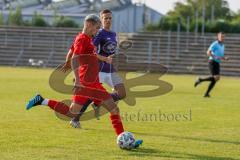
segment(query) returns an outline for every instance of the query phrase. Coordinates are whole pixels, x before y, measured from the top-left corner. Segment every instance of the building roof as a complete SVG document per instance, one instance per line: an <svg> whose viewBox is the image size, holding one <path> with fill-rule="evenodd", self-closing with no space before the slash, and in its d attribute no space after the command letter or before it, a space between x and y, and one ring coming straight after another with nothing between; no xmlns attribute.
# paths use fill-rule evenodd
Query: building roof
<svg viewBox="0 0 240 160"><path fill-rule="evenodd" d="M115 9L125 7L132 4L131 0L92 0L94 1L86 0L63 0L59 1L47 0L0 0L0 5L2 9L2 10L6 10L15 9L18 7L21 7L22 11L27 12L33 12L43 10L52 10L56 11L60 13L79 13L90 12L94 11L97 12L105 8L111 9Z"/></svg>

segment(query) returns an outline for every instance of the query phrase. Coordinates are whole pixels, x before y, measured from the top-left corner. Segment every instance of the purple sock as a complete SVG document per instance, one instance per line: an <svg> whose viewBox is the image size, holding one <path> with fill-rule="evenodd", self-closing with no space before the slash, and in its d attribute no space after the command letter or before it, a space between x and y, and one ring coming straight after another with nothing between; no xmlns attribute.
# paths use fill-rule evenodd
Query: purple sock
<svg viewBox="0 0 240 160"><path fill-rule="evenodd" d="M112 99L113 97L114 102L118 102L117 101L121 100L121 99L117 93L111 93Z"/></svg>

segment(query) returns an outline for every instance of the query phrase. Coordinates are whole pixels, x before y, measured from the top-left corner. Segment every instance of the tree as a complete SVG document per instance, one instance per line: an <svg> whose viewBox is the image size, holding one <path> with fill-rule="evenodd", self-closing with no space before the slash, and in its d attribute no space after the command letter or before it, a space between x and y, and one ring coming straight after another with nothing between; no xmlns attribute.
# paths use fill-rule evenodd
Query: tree
<svg viewBox="0 0 240 160"><path fill-rule="evenodd" d="M177 25L181 23L181 29L182 31L186 30L188 16L190 20L190 31L194 31L196 26L197 23L198 25L198 31L201 31L201 27L203 23L202 20L203 19L202 15L203 7L205 6L205 26L207 23L206 29L210 29L212 27L217 24L218 20L221 19L226 20L226 27L229 23L227 21L232 20L233 17L227 1L225 0L185 0L185 2L184 3L180 2L176 2L173 10L169 11L165 17L161 19L157 29L166 30L171 30L176 31L177 29ZM157 27L155 26L153 27L148 27L148 29L153 30ZM198 15L198 19L196 19L196 15ZM228 29L229 28L225 27L222 28ZM205 1L205 5L202 4L204 4Z"/></svg>
<svg viewBox="0 0 240 160"><path fill-rule="evenodd" d="M77 28L78 26L79 25L75 23L72 19L64 17L65 16L57 16L54 21L53 26L56 27L70 27Z"/></svg>
<svg viewBox="0 0 240 160"><path fill-rule="evenodd" d="M227 1L225 0L205 0L206 13L206 17L210 19L212 17L212 13L216 19L223 18L229 18L231 16L230 13L229 5ZM203 0L186 0L187 5L190 5L194 10L193 14L196 11L198 11L200 16L202 13L203 5ZM215 12L212 12L213 11Z"/></svg>
<svg viewBox="0 0 240 160"><path fill-rule="evenodd" d="M9 12L9 15L7 24L10 25L14 25L19 26L23 25L23 22L21 9L22 8L18 7L17 6L16 11L14 14L11 9Z"/></svg>
<svg viewBox="0 0 240 160"><path fill-rule="evenodd" d="M203 0L185 0L185 3L178 2L176 3L173 11L168 12L168 15L171 16L179 17L184 20L186 20L186 17L190 16L190 17L193 21L195 18L195 13L198 12L199 17L202 17L203 4ZM205 0L205 16L207 21L211 21L211 20L212 15L215 19L224 19L231 18L231 14L228 3L226 0Z"/></svg>
<svg viewBox="0 0 240 160"><path fill-rule="evenodd" d="M0 12L0 25L4 25L4 18L2 12Z"/></svg>
<svg viewBox="0 0 240 160"><path fill-rule="evenodd" d="M233 17L231 23L233 27L232 30L232 32L236 33L240 33L240 9L237 13L233 14Z"/></svg>
<svg viewBox="0 0 240 160"><path fill-rule="evenodd" d="M32 20L32 26L44 27L48 26L47 22L46 22L42 16L42 15L36 13L38 12L34 12L34 14Z"/></svg>

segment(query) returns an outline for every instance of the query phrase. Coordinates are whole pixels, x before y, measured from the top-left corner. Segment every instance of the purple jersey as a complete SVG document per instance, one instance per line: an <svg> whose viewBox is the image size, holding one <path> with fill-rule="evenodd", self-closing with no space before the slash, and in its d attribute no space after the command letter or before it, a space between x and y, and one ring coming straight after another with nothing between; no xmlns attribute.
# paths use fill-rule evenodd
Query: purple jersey
<svg viewBox="0 0 240 160"><path fill-rule="evenodd" d="M94 37L93 42L94 44L97 48L97 53L103 56L107 57L115 53L115 52L117 48L117 44L116 33L111 31L107 31L103 29L100 29L97 35ZM115 72L113 65L106 62L100 61L100 72L110 73Z"/></svg>

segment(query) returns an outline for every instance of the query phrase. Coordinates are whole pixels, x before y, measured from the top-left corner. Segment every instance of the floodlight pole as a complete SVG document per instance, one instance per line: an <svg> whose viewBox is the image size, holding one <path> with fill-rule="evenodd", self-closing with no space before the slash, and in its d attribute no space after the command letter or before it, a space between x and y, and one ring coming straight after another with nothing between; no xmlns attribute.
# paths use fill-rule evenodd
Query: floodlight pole
<svg viewBox="0 0 240 160"><path fill-rule="evenodd" d="M204 36L205 30L205 21L206 7L206 1L204 0L202 0L202 36Z"/></svg>
<svg viewBox="0 0 240 160"><path fill-rule="evenodd" d="M215 14L214 16L215 10L215 6L213 4L211 7L211 23L213 23L215 18Z"/></svg>
<svg viewBox="0 0 240 160"><path fill-rule="evenodd" d="M188 50L189 40L190 24L190 16L187 17L187 22L186 35L186 50Z"/></svg>
<svg viewBox="0 0 240 160"><path fill-rule="evenodd" d="M198 12L198 8L197 1L195 1L195 7L194 5L195 9L195 43L197 41L198 29L198 15L199 17Z"/></svg>

